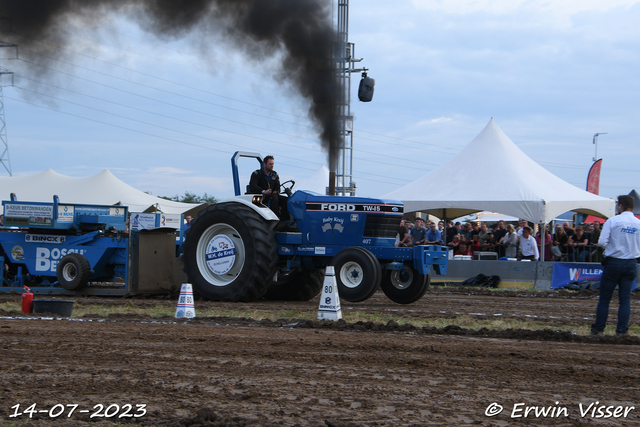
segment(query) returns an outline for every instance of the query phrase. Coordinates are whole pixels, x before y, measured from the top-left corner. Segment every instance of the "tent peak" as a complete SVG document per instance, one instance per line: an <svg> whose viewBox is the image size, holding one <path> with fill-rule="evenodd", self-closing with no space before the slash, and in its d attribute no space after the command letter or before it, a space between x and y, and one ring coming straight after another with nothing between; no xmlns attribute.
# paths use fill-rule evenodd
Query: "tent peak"
<svg viewBox="0 0 640 427"><path fill-rule="evenodd" d="M570 210L594 212L609 218L613 213L613 204L611 200L584 191L560 179L534 161L503 132L492 117L483 130L457 154L435 169L410 183L381 197L403 201L406 212L420 211L430 213L440 218L455 218L470 213L486 210L526 219L535 223L547 222L554 218L556 214ZM488 165L499 165L499 169L493 170Z"/></svg>

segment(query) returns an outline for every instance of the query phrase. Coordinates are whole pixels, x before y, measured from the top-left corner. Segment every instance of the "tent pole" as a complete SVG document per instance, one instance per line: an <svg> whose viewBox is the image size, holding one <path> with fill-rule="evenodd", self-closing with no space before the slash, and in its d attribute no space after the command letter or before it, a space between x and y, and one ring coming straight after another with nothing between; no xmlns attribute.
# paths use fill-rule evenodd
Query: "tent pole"
<svg viewBox="0 0 640 427"><path fill-rule="evenodd" d="M444 216L443 221L444 221L444 225L443 232L444 236L443 237L442 235L444 247L445 246L447 245L446 235L447 223L447 218L446 207L443 211Z"/></svg>
<svg viewBox="0 0 640 427"><path fill-rule="evenodd" d="M546 235L546 224L542 223L541 228L541 233L540 231L541 237L541 252L539 260L540 261L544 262L545 245Z"/></svg>

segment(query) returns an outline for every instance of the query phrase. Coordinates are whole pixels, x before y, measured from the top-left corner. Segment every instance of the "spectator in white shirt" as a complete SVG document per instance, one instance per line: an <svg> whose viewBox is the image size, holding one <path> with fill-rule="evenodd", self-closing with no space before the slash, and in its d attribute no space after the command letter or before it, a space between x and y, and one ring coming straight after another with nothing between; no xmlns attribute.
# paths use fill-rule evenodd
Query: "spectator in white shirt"
<svg viewBox="0 0 640 427"><path fill-rule="evenodd" d="M522 236L520 236L520 247L521 259L532 260L539 260L539 252L536 240L531 234L532 230L529 226L524 226L522 229Z"/></svg>

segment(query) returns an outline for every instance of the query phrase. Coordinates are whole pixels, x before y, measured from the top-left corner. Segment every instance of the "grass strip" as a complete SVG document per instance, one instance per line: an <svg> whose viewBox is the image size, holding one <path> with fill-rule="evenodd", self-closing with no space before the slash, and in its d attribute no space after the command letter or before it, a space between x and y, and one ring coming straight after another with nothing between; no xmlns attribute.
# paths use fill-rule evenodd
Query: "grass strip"
<svg viewBox="0 0 640 427"><path fill-rule="evenodd" d="M450 325L468 329L479 330L483 328L495 331L501 331L509 329L522 329L535 331L546 329L569 332L581 335L588 335L590 331L590 326L588 322L578 324L546 322L542 319L527 317L523 318L495 316L490 318L464 314L445 318L439 317L427 318L395 314L342 309L343 318L347 323L366 322L372 322L384 325L393 320L400 325L411 324L419 328L426 327L443 328ZM300 310L265 309L239 306L239 309L232 310L224 308L212 307L196 308L196 317L201 318L227 317L232 318L246 318L258 321L267 319L271 321L295 319L312 320L317 320L317 312L315 308L304 311ZM95 304L89 305L75 304L72 318L80 318L86 316L108 317L112 315L144 315L152 318L175 317L175 302L171 301L165 305L159 304L153 307L138 307L130 302L124 305L101 305ZM0 304L0 310L7 312L20 311L22 306L18 303L6 302ZM640 326L632 325L629 330L630 335L640 336ZM608 327L605 334L614 335L614 327Z"/></svg>

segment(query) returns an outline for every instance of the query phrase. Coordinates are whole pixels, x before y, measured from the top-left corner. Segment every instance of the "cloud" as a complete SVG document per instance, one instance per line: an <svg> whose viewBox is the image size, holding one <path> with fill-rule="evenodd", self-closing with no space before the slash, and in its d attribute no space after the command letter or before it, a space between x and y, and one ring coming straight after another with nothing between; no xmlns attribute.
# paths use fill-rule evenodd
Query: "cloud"
<svg viewBox="0 0 640 427"><path fill-rule="evenodd" d="M450 122L454 119L446 117L445 117L437 117L439 118L428 119L422 120L417 123L417 126L422 126L432 124L445 123Z"/></svg>
<svg viewBox="0 0 640 427"><path fill-rule="evenodd" d="M560 1L538 0L412 0L412 4L416 10L435 11L458 15L465 14L473 14L479 12L486 12L498 15L507 14L521 10L529 12L537 12L560 17L565 17L588 11L605 12L618 7L630 7L637 4L637 0L564 0Z"/></svg>
<svg viewBox="0 0 640 427"><path fill-rule="evenodd" d="M159 174L148 172L150 173L141 173L134 176L117 176L122 180L140 190L148 192L156 196L167 196L171 197L176 195L181 196L188 192L200 195L208 194L219 198L230 197L233 193L233 184L231 178L199 175L190 176Z"/></svg>
<svg viewBox="0 0 640 427"><path fill-rule="evenodd" d="M172 167L153 167L155 168L151 168L147 171L151 174L166 175L184 174L188 174L192 172Z"/></svg>

